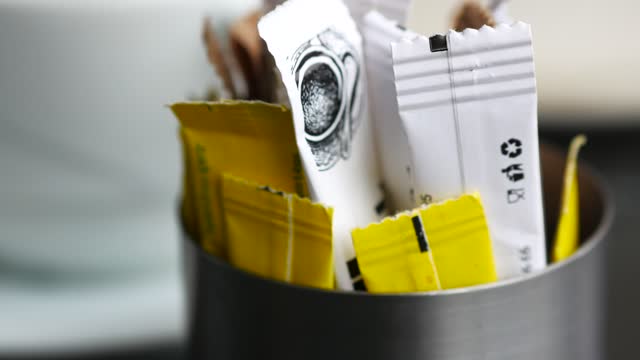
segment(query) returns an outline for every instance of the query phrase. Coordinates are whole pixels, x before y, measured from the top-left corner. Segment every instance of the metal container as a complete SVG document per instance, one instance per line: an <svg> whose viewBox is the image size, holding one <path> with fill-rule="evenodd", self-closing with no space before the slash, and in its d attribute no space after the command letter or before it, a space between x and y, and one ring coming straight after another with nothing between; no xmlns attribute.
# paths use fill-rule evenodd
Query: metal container
<svg viewBox="0 0 640 360"><path fill-rule="evenodd" d="M433 360L486 359L586 360L603 358L605 317L604 254L607 236L613 217L613 206L607 190L585 164L581 164L579 177L583 242L578 252L568 260L551 266L530 276L488 285L439 292L396 295L376 295L354 292L325 291L294 286L257 277L235 269L202 251L195 243L187 239L183 243L188 296L189 348L192 359L324 359L412 359ZM545 147L542 156L548 238L554 238L565 155Z"/></svg>

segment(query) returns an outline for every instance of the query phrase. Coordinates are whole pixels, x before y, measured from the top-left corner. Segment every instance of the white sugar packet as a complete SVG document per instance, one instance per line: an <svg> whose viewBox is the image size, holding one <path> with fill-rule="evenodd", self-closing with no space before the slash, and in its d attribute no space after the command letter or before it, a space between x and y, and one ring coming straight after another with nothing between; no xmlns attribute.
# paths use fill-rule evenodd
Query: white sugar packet
<svg viewBox="0 0 640 360"><path fill-rule="evenodd" d="M490 0L488 6L493 16L496 23L511 23L512 21L509 15L507 0Z"/></svg>
<svg viewBox="0 0 640 360"><path fill-rule="evenodd" d="M369 93L371 117L374 125L382 178L384 182L388 207L397 211L412 209L416 206L412 185L410 155L407 138L400 119L396 97L391 49L391 43L399 41L405 38L410 39L418 35L399 26L398 22L387 18L375 10L366 14L362 23L362 33L364 40L364 47Z"/></svg>
<svg viewBox="0 0 640 360"><path fill-rule="evenodd" d="M311 190L312 199L334 207L333 226L334 250L338 286L343 289L353 289L352 278L348 272L347 262L355 257L350 232L354 227L363 227L385 215L383 198L367 104L366 79L362 49L362 39L345 5L339 0L290 0L262 18L258 25L259 32L274 57L288 92L293 114L297 141Z"/></svg>
<svg viewBox="0 0 640 360"><path fill-rule="evenodd" d="M537 99L530 25L519 22L512 25L500 24L495 29L486 26L478 30L468 29L461 33L451 31L445 36L440 35L429 38L421 36L411 41L402 41L392 45L398 103L402 120L409 139L414 167L416 191L424 201L437 201L467 192L479 191L482 196L492 239L498 277L504 279L546 267L546 257L541 190L537 122Z"/></svg>

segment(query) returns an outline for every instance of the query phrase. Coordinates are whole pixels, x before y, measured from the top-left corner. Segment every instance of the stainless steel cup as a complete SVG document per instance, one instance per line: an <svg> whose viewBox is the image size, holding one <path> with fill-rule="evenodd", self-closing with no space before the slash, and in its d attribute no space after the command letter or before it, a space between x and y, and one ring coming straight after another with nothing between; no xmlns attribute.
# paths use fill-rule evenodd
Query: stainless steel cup
<svg viewBox="0 0 640 360"><path fill-rule="evenodd" d="M603 358L605 316L604 255L606 240L613 217L613 204L605 187L585 164L581 164L579 177L582 245L578 252L568 260L526 277L483 286L439 292L398 295L376 295L354 292L326 291L295 286L260 278L236 269L202 251L193 241L185 239L183 246L188 296L189 350L193 359L368 359L404 359L440 360L477 359L586 360ZM558 210L565 155L545 147L541 153L542 161L548 238L553 239Z"/></svg>

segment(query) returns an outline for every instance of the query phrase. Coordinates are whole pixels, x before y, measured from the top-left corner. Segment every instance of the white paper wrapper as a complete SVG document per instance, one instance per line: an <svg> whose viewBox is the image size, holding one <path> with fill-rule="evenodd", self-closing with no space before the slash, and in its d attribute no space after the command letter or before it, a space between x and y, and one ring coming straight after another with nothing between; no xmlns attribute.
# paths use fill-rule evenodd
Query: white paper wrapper
<svg viewBox="0 0 640 360"><path fill-rule="evenodd" d="M509 15L508 6L508 1L504 0L494 0L489 2L489 7L492 12L492 14L496 23L512 23L512 19Z"/></svg>
<svg viewBox="0 0 640 360"><path fill-rule="evenodd" d="M381 182L378 172L373 137L368 114L366 77L362 49L362 39L344 3L338 0L290 0L262 18L258 25L259 31L274 58L288 92L294 118L297 141L306 171L313 199L334 207L334 251L338 286L343 289L352 289L352 281L346 263L355 256L350 234L352 228L365 226L385 215Z"/></svg>
<svg viewBox="0 0 640 360"><path fill-rule="evenodd" d="M503 279L544 268L546 264L546 256L541 193L537 124L537 100L530 26L521 22L512 25L500 24L495 29L486 26L478 30L468 29L461 33L451 31L439 40L420 36L411 41L403 41L392 45L393 60L400 113L411 146L417 195L424 200L436 201L477 190L482 197L492 237L498 276Z"/></svg>
<svg viewBox="0 0 640 360"><path fill-rule="evenodd" d="M396 21L391 20L375 10L368 13L363 19L362 30L366 60L367 75L369 86L370 110L375 132L382 177L385 185L388 207L397 211L407 210L415 207L416 203L413 192L410 157L408 142L399 114L396 97L391 50L391 43L418 36L414 33L401 28Z"/></svg>

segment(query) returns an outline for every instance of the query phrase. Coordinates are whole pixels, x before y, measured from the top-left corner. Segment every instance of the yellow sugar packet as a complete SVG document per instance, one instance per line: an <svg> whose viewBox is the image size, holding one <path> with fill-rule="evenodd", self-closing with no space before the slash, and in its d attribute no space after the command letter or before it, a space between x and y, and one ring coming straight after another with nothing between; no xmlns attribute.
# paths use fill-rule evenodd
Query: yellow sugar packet
<svg viewBox="0 0 640 360"><path fill-rule="evenodd" d="M432 249L436 267L438 271L443 289L457 288L493 282L497 280L496 270L491 240L485 214L480 196L476 193L464 195L458 198L431 205L421 211L425 232Z"/></svg>
<svg viewBox="0 0 640 360"><path fill-rule="evenodd" d="M217 256L226 257L220 186L222 172L228 171L244 178L303 196L308 194L306 183L295 139L291 112L285 107L261 102L239 101L222 101L206 103L179 103L171 105L172 110L178 119L188 147L186 154L193 170L191 182L194 191L197 214L198 231L202 245L207 251Z"/></svg>
<svg viewBox="0 0 640 360"><path fill-rule="evenodd" d="M555 262L563 260L570 256L577 250L579 241L579 195L577 167L577 159L579 151L586 143L587 139L584 135L577 135L571 142L568 154L564 175L564 179L560 214L556 232L555 241L552 253L552 261Z"/></svg>
<svg viewBox="0 0 640 360"><path fill-rule="evenodd" d="M332 209L293 194L276 191L225 173L222 180L224 216L230 263L236 267L262 276L294 284L326 289L334 289L334 281L332 239Z"/></svg>
<svg viewBox="0 0 640 360"><path fill-rule="evenodd" d="M419 209L409 213L405 212L393 218L387 218L379 223L373 224L361 229L352 230L352 238L356 254L356 258L350 262L349 269L353 278L362 277L354 283L355 290L365 290L372 293L391 293L438 290L441 288L433 257L426 240Z"/></svg>
<svg viewBox="0 0 640 360"><path fill-rule="evenodd" d="M422 291L456 288L492 282L497 279L490 237L482 204L478 194L468 194L458 198L426 206L388 218L379 223L373 224L363 229L355 229L352 233L357 262L352 268L359 270L367 291L374 293L388 293Z"/></svg>

